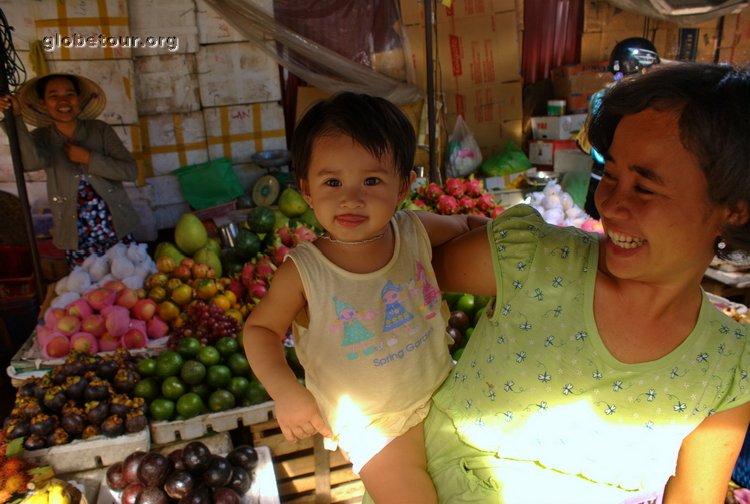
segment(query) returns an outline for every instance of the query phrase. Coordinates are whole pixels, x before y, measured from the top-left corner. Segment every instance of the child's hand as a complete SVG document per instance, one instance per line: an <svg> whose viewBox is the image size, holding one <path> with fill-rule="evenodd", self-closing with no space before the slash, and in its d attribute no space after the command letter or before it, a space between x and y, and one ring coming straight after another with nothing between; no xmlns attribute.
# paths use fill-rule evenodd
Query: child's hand
<svg viewBox="0 0 750 504"><path fill-rule="evenodd" d="M300 385L282 396L274 398L277 419L285 438L290 441L294 441L312 436L317 432L326 437L331 437L332 433L323 417L313 396L304 386Z"/></svg>
<svg viewBox="0 0 750 504"><path fill-rule="evenodd" d="M80 146L70 143L66 143L64 147L65 152L68 158L71 162L86 165L90 162L90 152L86 149Z"/></svg>

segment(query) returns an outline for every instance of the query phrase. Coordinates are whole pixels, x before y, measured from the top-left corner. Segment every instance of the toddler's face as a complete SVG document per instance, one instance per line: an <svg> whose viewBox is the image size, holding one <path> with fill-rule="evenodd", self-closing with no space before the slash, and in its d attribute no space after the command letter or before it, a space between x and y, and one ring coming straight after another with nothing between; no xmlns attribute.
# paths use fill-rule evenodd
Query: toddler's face
<svg viewBox="0 0 750 504"><path fill-rule="evenodd" d="M350 137L339 135L318 138L313 145L307 180L301 182L302 193L321 224L332 237L339 240L354 241L366 239L384 232L397 206L404 199L409 184L401 180L392 157L388 154L381 159L377 158Z"/></svg>

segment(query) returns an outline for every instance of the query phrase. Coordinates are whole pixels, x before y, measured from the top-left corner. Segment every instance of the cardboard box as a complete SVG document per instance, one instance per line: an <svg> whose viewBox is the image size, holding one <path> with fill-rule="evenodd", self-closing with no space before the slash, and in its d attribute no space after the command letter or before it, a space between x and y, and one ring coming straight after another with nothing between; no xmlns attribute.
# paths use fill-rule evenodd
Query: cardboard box
<svg viewBox="0 0 750 504"><path fill-rule="evenodd" d="M434 13L438 22L449 22L455 19L463 19L471 17L485 16L493 13L513 10L517 8L516 0L452 0L452 7L447 7L440 2L437 2ZM400 0L401 24L405 26L420 24L425 25L424 6L424 0Z"/></svg>
<svg viewBox="0 0 750 504"><path fill-rule="evenodd" d="M53 2L24 2L32 5L37 38L50 47L55 46L54 50L45 53L45 60L84 60L122 58L130 58L132 49L109 43L100 44L98 39L99 35L116 38L131 35L131 23L126 3L119 0L105 0L94 2L80 2L72 0L62 0ZM95 41L95 47L90 43Z"/></svg>
<svg viewBox="0 0 750 504"><path fill-rule="evenodd" d="M138 175L136 181L137 185L142 186L145 182L145 168L143 160L143 154L140 125L121 125L111 125L115 132L125 147L135 159L138 167Z"/></svg>
<svg viewBox="0 0 750 504"><path fill-rule="evenodd" d="M230 24L228 23L226 19L204 0L196 0L196 5L198 32L200 44L207 44L248 41L249 40ZM261 7L265 13L273 17L273 9L272 0L255 0L253 4Z"/></svg>
<svg viewBox="0 0 750 504"><path fill-rule="evenodd" d="M149 190L146 196L152 206L160 206L187 203L181 191L178 177L175 175L168 174L145 178L146 186Z"/></svg>
<svg viewBox="0 0 750 504"><path fill-rule="evenodd" d="M50 71L83 75L100 85L106 94L107 101L104 112L97 118L111 124L117 124L134 125L138 124L138 117L134 84L134 68L132 60L124 59L108 59L102 60L82 61L78 60L62 61L50 61Z"/></svg>
<svg viewBox="0 0 750 504"><path fill-rule="evenodd" d="M208 149L209 159L229 158L236 163L247 163L251 161L252 154L265 150L274 149L286 149L286 137L283 110L280 104L276 102L223 107L203 108L203 113Z"/></svg>
<svg viewBox="0 0 750 504"><path fill-rule="evenodd" d="M141 47L133 49L133 56L150 56L182 53L195 53L198 49L198 31L194 0L169 0L157 2L150 0L128 0L127 4L130 12L130 34L146 39L146 37L162 37L163 42L160 47Z"/></svg>
<svg viewBox="0 0 750 504"><path fill-rule="evenodd" d="M136 87L138 99L137 107L140 115L148 115L170 113L185 113L200 110L200 102L196 59L194 54L169 54L171 55L150 56L135 58Z"/></svg>
<svg viewBox="0 0 750 504"><path fill-rule="evenodd" d="M404 53L406 82L411 83L417 86L422 90L426 90L427 84L425 36L425 29L424 25L402 26L402 40Z"/></svg>
<svg viewBox="0 0 750 504"><path fill-rule="evenodd" d="M573 140L531 140L529 143L529 160L536 165L546 165L553 166L556 151L563 150L570 150L577 149L577 143Z"/></svg>
<svg viewBox="0 0 750 504"><path fill-rule="evenodd" d="M168 174L179 167L201 163L208 161L208 150L202 112L192 112L187 114L164 114L141 117L141 135L143 150L143 160L146 177Z"/></svg>
<svg viewBox="0 0 750 504"><path fill-rule="evenodd" d="M523 115L522 106L522 91L523 85L521 81L513 81L490 85L479 86L462 89L461 92L452 92L446 93L446 112L450 114L462 115L468 124L479 125L484 123L508 120L522 119Z"/></svg>
<svg viewBox="0 0 750 504"><path fill-rule="evenodd" d="M587 114L571 114L560 116L540 116L531 118L532 136L534 140L567 140L573 138L586 122Z"/></svg>
<svg viewBox="0 0 750 504"><path fill-rule="evenodd" d="M235 43L203 45L197 55L198 79L200 87L200 98L202 107L212 107L274 101L281 100L278 64L259 48L249 42L237 42Z"/></svg>

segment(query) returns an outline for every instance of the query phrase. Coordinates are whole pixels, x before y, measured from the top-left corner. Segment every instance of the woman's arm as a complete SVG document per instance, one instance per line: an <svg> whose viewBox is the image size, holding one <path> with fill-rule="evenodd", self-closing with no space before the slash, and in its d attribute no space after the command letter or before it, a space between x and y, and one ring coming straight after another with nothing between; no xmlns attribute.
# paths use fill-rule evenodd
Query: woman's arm
<svg viewBox="0 0 750 504"><path fill-rule="evenodd" d="M676 473L666 485L664 504L724 504L728 484L750 422L750 403L745 404L707 417L683 442L679 453Z"/></svg>
<svg viewBox="0 0 750 504"><path fill-rule="evenodd" d="M41 145L40 138L35 139L28 130L20 113L20 106L17 98L11 94L0 97L0 110L2 110L5 116L12 114L15 119L16 129L23 166L24 171L35 171L43 169L49 165L51 161L48 150ZM7 133L7 123L3 119L0 123L0 127Z"/></svg>
<svg viewBox="0 0 750 504"><path fill-rule="evenodd" d="M438 283L443 291L465 292L480 295L492 296L496 295L496 288L495 277L486 226L481 226L433 249L433 265Z"/></svg>

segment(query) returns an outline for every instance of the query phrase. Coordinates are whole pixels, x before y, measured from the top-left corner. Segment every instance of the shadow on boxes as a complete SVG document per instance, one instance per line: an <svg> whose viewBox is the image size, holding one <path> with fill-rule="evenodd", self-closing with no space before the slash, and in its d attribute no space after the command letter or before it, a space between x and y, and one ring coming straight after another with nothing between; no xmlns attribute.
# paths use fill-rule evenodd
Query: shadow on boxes
<svg viewBox="0 0 750 504"><path fill-rule="evenodd" d="M268 446L271 452L281 501L289 503L360 503L364 494L364 487L357 475L352 472L352 466L340 451L330 452L323 447L323 438L319 435L300 441L290 442L285 439L276 420L271 420L249 426L254 446Z"/></svg>

